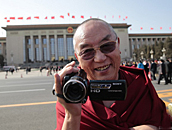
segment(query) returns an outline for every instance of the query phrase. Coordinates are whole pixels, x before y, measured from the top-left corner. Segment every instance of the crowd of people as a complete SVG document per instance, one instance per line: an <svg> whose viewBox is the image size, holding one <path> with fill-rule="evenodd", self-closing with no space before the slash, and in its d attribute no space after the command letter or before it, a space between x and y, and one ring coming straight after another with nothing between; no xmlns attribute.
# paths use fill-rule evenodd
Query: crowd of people
<svg viewBox="0 0 172 130"><path fill-rule="evenodd" d="M40 67L39 69L42 74L42 70L45 69L47 72L47 76L53 75L54 74L60 70L64 67L63 65L59 66L54 65L54 66Z"/></svg>
<svg viewBox="0 0 172 130"><path fill-rule="evenodd" d="M137 62L122 62L122 66L136 67L137 68L144 69L146 73L151 80L157 80L157 83L160 84L160 82L164 77L165 83L166 86L169 82L170 83L172 84L172 61L170 57L169 59L165 60L164 59L156 60L141 60Z"/></svg>

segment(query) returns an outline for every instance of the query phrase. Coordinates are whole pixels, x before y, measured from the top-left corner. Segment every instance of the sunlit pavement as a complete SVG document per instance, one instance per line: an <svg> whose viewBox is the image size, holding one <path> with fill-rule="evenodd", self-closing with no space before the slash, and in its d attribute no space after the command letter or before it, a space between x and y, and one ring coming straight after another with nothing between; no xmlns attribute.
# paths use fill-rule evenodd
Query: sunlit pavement
<svg viewBox="0 0 172 130"><path fill-rule="evenodd" d="M51 76L48 72L47 74L47 70L43 70L42 73L37 69L32 69L31 72L28 72L27 75L25 70L20 70L16 72L15 71L12 75L9 71L7 75L6 72L0 72L0 79L3 83L3 80L7 80L8 82L8 79L20 79L24 78L39 77L45 77L49 76L53 78L53 76L54 72L52 70L52 74ZM158 81L157 80L153 80L152 83L154 86L159 96L166 104L167 106L170 103L172 103L172 84L165 85L164 86L165 82L163 79L160 83L160 85L157 84Z"/></svg>
<svg viewBox="0 0 172 130"><path fill-rule="evenodd" d="M159 83L161 84L157 84L157 82L159 81L156 80L152 81L152 82L157 92L159 97L163 100L166 105L166 106L170 103L172 103L172 84L168 83L170 84L165 85L165 81L163 80Z"/></svg>
<svg viewBox="0 0 172 130"><path fill-rule="evenodd" d="M8 80L6 79L21 78L25 78L34 77L49 76L53 76L46 72L48 71L44 69L44 71L43 69L41 73L39 70L40 69L32 69L31 72L26 73L26 71L24 70L20 70L16 71L15 70L13 74L10 72L7 73L3 71L4 72L0 72L0 81L1 79L5 79ZM52 73L53 75L53 72Z"/></svg>
<svg viewBox="0 0 172 130"><path fill-rule="evenodd" d="M24 128L27 130L38 128L41 129L55 129L56 124L55 115L55 109L56 97L53 96L51 92L54 80L53 77L53 73L52 71L52 75L47 74L47 70L43 70L42 73L38 70L34 69L32 71L27 74L24 70L21 70L12 74L10 72L6 77L6 72L0 72L0 97L1 95L0 107L1 111L0 116L2 117L0 120L3 130L10 130L8 129L18 130L22 128ZM172 84L164 85L165 81L161 81L160 85L157 84L157 81L152 81L153 84L159 96L164 102L166 106L170 103L172 103ZM9 122L13 122L13 124L9 124ZM46 122L47 123L42 123L42 122Z"/></svg>

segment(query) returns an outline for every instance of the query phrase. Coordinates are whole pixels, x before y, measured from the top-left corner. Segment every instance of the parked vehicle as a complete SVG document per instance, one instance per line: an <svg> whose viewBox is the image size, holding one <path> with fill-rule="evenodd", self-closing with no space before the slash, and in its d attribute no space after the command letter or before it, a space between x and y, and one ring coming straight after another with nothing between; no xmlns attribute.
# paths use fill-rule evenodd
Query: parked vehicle
<svg viewBox="0 0 172 130"><path fill-rule="evenodd" d="M3 66L3 71L10 71L10 69L12 69L16 70L16 67L14 66Z"/></svg>

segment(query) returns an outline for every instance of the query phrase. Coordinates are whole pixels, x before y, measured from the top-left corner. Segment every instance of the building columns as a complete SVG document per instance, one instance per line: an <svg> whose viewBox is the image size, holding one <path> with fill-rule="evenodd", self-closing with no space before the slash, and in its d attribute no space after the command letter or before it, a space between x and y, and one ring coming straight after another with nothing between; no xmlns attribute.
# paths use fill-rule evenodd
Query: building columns
<svg viewBox="0 0 172 130"><path fill-rule="evenodd" d="M23 37L23 62L26 62L26 46L25 37Z"/></svg>
<svg viewBox="0 0 172 130"><path fill-rule="evenodd" d="M5 58L4 53L4 44L5 43L1 42L1 53Z"/></svg>
<svg viewBox="0 0 172 130"><path fill-rule="evenodd" d="M147 42L149 42L147 37L145 40L146 45L150 44Z"/></svg>
<svg viewBox="0 0 172 130"><path fill-rule="evenodd" d="M42 40L41 35L38 36L39 40L39 61L43 61L42 54Z"/></svg>
<svg viewBox="0 0 172 130"><path fill-rule="evenodd" d="M67 60L67 50L68 52L67 47L66 34L63 35L64 43L64 50L65 54L64 59Z"/></svg>
<svg viewBox="0 0 172 130"><path fill-rule="evenodd" d="M55 45L55 60L58 60L58 50L57 47L58 49L57 40L57 35L54 35Z"/></svg>
<svg viewBox="0 0 172 130"><path fill-rule="evenodd" d="M34 53L34 46L33 35L30 36L31 44L31 59L29 60L34 61L35 58ZM29 57L29 56L28 55L28 57Z"/></svg>
<svg viewBox="0 0 172 130"><path fill-rule="evenodd" d="M46 35L46 40L47 38L46 42L47 40L47 60L50 61L50 44L49 35Z"/></svg>

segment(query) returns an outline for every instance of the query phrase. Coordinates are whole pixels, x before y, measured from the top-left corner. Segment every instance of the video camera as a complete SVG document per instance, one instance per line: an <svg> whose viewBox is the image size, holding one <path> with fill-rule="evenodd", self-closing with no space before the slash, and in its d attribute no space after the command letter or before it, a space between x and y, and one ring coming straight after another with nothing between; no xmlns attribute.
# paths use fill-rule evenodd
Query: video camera
<svg viewBox="0 0 172 130"><path fill-rule="evenodd" d="M124 80L87 80L87 75L83 69L79 69L81 70L77 73L72 73L65 76L63 80L62 87L62 95L63 97L67 103L85 103L87 99L88 95L90 98L90 100L125 100L127 93L127 88L126 81ZM53 95L55 95L55 86L53 86L53 90L52 91Z"/></svg>

